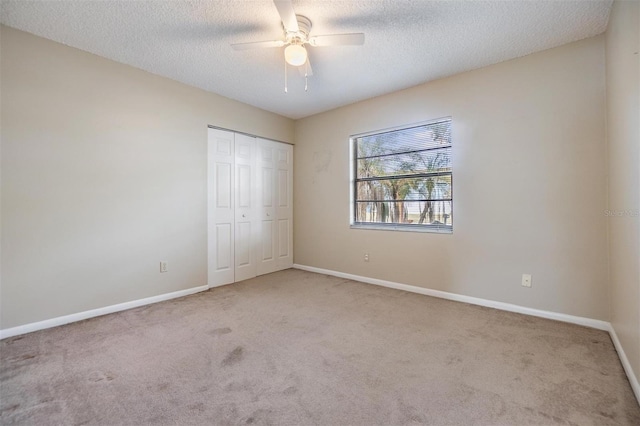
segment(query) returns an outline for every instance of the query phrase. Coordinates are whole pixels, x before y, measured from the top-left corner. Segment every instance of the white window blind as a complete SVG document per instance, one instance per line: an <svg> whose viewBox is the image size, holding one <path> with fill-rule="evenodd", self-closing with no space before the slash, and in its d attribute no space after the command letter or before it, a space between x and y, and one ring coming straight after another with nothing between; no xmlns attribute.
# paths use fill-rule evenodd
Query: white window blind
<svg viewBox="0 0 640 426"><path fill-rule="evenodd" d="M370 227L384 229L413 230L440 232L452 232L453 224L453 187L451 119L447 118L427 123L386 131L356 136L351 138L353 152L352 189L353 208L351 222L353 227Z"/></svg>

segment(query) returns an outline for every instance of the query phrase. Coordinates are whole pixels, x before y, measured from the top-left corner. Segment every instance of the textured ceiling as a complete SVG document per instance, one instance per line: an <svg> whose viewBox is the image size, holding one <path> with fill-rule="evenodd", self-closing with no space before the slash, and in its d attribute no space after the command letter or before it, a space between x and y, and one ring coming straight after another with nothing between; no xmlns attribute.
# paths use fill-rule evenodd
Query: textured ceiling
<svg viewBox="0 0 640 426"><path fill-rule="evenodd" d="M209 91L293 118L299 118L450 75L496 63L599 34L605 31L612 1L451 1L401 0L292 0L296 13L309 17L313 24L311 35L364 32L366 37L364 46L319 47L309 48L314 74L309 80L309 91L304 92L304 79L294 70L289 71L289 93L284 93L284 64L282 48L236 51L229 47L231 43L282 39L283 33L278 13L271 0L250 0L93 1L22 1L2 0L1 23Z"/></svg>

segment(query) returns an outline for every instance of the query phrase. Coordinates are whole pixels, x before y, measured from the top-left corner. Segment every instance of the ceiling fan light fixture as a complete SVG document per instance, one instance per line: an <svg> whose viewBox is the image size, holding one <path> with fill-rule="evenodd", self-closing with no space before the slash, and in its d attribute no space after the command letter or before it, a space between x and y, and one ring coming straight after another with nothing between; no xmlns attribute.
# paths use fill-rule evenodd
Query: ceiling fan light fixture
<svg viewBox="0 0 640 426"><path fill-rule="evenodd" d="M301 45L295 44L291 44L285 48L284 54L286 62L293 66L300 66L306 63L307 59L307 52L305 48Z"/></svg>

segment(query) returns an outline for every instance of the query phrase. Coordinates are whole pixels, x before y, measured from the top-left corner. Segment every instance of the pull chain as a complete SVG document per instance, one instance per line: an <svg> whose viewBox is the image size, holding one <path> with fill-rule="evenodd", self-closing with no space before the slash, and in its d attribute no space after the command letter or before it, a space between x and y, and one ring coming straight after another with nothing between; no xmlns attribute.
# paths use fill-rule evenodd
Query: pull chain
<svg viewBox="0 0 640 426"><path fill-rule="evenodd" d="M288 93L287 82L287 63L285 58L284 65L285 76L284 87L284 92L287 93Z"/></svg>
<svg viewBox="0 0 640 426"><path fill-rule="evenodd" d="M284 92L288 94L288 68L286 60L285 59L284 66ZM308 63L304 65L305 67L305 71L304 75L305 79L305 92L309 91L308 90L308 72L309 68L308 67Z"/></svg>

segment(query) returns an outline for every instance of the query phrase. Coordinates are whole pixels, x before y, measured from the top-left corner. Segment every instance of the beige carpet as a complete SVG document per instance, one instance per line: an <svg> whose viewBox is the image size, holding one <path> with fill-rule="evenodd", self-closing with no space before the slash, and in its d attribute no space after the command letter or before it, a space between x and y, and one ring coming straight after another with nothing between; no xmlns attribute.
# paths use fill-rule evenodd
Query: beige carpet
<svg viewBox="0 0 640 426"><path fill-rule="evenodd" d="M0 341L1 423L33 425L248 424L299 425L385 425L421 424L444 425L640 425L640 410L607 333L583 327L422 296L297 270L288 270L187 297Z"/></svg>

